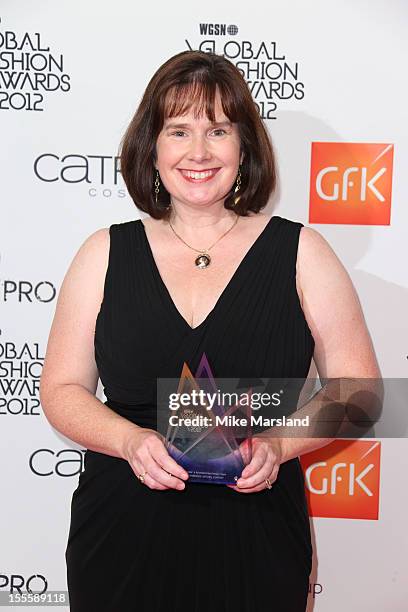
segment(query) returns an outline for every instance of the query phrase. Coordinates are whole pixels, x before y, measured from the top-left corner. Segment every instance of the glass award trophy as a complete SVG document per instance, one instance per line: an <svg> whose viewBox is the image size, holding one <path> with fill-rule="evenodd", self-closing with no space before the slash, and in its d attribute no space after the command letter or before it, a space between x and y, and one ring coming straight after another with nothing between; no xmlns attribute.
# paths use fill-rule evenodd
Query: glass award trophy
<svg viewBox="0 0 408 612"><path fill-rule="evenodd" d="M165 399L171 395L171 389L167 388L167 395L162 385L160 395L162 399L158 424L165 438L165 444L168 452L189 474L188 482L220 484L236 484L245 466L252 460L252 446L251 409L248 403L242 404L238 393L231 393L231 387L225 394L221 393L220 384L213 379L204 354L195 378L186 365L178 384L177 395L181 400L175 408ZM227 404L222 400L225 395L233 400ZM226 378L221 380L225 387Z"/></svg>

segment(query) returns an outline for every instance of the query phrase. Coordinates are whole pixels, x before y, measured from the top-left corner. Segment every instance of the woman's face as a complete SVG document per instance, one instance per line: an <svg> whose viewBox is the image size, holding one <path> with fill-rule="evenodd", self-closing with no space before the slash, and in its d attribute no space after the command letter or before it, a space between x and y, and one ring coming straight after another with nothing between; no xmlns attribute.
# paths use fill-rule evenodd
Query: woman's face
<svg viewBox="0 0 408 612"><path fill-rule="evenodd" d="M156 165L162 182L171 196L173 204L181 204L199 207L223 202L235 181L240 163L240 141L237 124L231 123L223 112L218 90L215 100L215 124L211 123L205 114L194 119L192 107L186 115L166 119L157 140L156 146L157 156Z"/></svg>

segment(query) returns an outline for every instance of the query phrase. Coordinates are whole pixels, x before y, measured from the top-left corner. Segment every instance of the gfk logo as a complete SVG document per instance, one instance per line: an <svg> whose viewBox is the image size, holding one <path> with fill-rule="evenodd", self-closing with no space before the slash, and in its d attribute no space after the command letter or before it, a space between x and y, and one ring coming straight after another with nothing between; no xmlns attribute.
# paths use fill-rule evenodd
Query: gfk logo
<svg viewBox="0 0 408 612"><path fill-rule="evenodd" d="M348 494L352 496L355 492L355 485L359 486L365 491L367 495L372 496L373 492L365 485L362 479L369 471L373 469L374 464L370 464L356 476L355 473L356 466L353 462L348 466L343 461L333 466L330 471L330 494L332 495L336 494L337 488L337 482L343 480L343 476L338 476L338 471L343 469L347 470L346 476L348 483ZM319 462L308 467L305 475L310 491L315 494L319 494L323 495L328 493L328 479L324 477L322 479L322 486L319 490L313 486L311 482L311 476L313 471L320 467L327 467L327 462Z"/></svg>
<svg viewBox="0 0 408 612"><path fill-rule="evenodd" d="M371 190L373 194L379 201L384 202L385 199L375 186L377 179L383 175L387 170L383 167L368 181L367 176L368 170L365 166L360 169L357 167L350 167L343 172L341 182L342 187L341 196L341 201L347 201L349 196L349 188L354 187L354 182L349 180L350 174L361 172L360 183L360 201L365 202L367 198L367 187ZM336 173L337 176L340 168L336 166L329 167L323 169L318 173L316 183L316 189L319 196L322 200L333 201L339 199L339 184L335 182L333 187L332 194L328 194L323 191L322 184L323 178L330 173Z"/></svg>
<svg viewBox="0 0 408 612"><path fill-rule="evenodd" d="M301 462L304 473L310 515L317 517L358 518L365 519L378 519L380 462L380 441L360 441L336 440L327 446L302 456Z"/></svg>
<svg viewBox="0 0 408 612"><path fill-rule="evenodd" d="M316 142L312 144L309 223L314 223L390 225L393 158L393 144L328 143Z"/></svg>

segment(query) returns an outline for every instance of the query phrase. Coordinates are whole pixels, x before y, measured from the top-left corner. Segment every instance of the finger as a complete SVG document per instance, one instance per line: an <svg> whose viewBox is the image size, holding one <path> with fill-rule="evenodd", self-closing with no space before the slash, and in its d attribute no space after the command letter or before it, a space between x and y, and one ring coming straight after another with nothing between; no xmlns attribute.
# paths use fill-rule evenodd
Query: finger
<svg viewBox="0 0 408 612"><path fill-rule="evenodd" d="M189 476L188 472L173 459L169 454L164 444L159 441L157 445L151 445L150 452L155 461L168 473L175 477L179 478L183 480L187 480Z"/></svg>
<svg viewBox="0 0 408 612"><path fill-rule="evenodd" d="M252 447L251 440L247 438L239 445L239 450L243 459L244 465L248 465L250 463L251 457L251 453Z"/></svg>
<svg viewBox="0 0 408 612"><path fill-rule="evenodd" d="M139 461L135 460L132 460L134 461L128 463L139 480L141 484L145 484L149 483L152 484L152 480L147 473L147 471L144 467ZM142 474L144 478L144 480L143 481L139 479ZM150 486L149 488L159 488L155 486L154 487ZM165 488L169 488L167 487L162 487Z"/></svg>
<svg viewBox="0 0 408 612"><path fill-rule="evenodd" d="M134 472L142 484L146 484L146 476L150 476L148 474L148 469L146 465L145 459L143 462L138 459L134 459L131 466ZM144 478L144 480L143 481L139 479L142 474Z"/></svg>
<svg viewBox="0 0 408 612"><path fill-rule="evenodd" d="M148 473L146 473L144 477L144 483L147 487L151 489L164 490L169 489L169 487L163 485L157 481Z"/></svg>
<svg viewBox="0 0 408 612"><path fill-rule="evenodd" d="M141 473L148 472L153 480L167 488L169 488L181 490L185 488L183 481L178 478L173 476L166 471L162 469L152 456L151 452L157 452L157 449L162 449L165 454L167 452L162 442L153 432L152 434L146 437L145 442L139 449L137 455L129 461L137 476ZM179 465L175 462L174 462L177 467Z"/></svg>
<svg viewBox="0 0 408 612"><path fill-rule="evenodd" d="M266 484L266 480L253 487L246 488L238 487L235 485L226 485L230 488L238 492L243 493L249 493L258 492L266 489L269 490ZM276 481L279 470L279 464L275 464L275 465L270 476L267 477L272 485Z"/></svg>
<svg viewBox="0 0 408 612"><path fill-rule="evenodd" d="M246 493L252 493L259 492L265 489L265 483L264 485L260 484L255 487L249 488L241 488L234 485L226 485L230 488L239 493L245 494Z"/></svg>
<svg viewBox="0 0 408 612"><path fill-rule="evenodd" d="M145 468L146 470L152 478L162 485L175 489L181 490L185 488L185 485L183 481L176 477L171 475L160 466L150 454L144 461Z"/></svg>
<svg viewBox="0 0 408 612"><path fill-rule="evenodd" d="M258 472L264 464L267 457L267 451L264 446L260 446L255 449L254 453L250 462L244 469L241 474L241 478L247 478Z"/></svg>
<svg viewBox="0 0 408 612"><path fill-rule="evenodd" d="M265 484L265 480L270 476L275 466L274 460L270 456L266 461L258 472L248 478L239 478L237 482L237 486L245 489L254 487L258 485Z"/></svg>

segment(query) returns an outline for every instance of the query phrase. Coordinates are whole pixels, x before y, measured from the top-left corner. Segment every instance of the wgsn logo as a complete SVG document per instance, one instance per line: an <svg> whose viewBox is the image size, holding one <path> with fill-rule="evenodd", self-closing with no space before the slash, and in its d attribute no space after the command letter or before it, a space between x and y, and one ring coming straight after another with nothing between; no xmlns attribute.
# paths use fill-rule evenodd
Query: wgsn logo
<svg viewBox="0 0 408 612"><path fill-rule="evenodd" d="M214 23L198 23L199 40L185 39L186 46L190 50L198 50L222 55L235 65L241 72L248 86L262 119L276 119L278 107L289 100L294 103L303 99L305 86L303 82L299 62L283 53L276 41L249 40L238 37L239 26Z"/></svg>
<svg viewBox="0 0 408 612"><path fill-rule="evenodd" d="M374 144L313 142L311 151L310 202L309 223L369 225L390 225L393 164L393 152L394 148L392 144Z"/></svg>
<svg viewBox="0 0 408 612"><path fill-rule="evenodd" d="M213 36L222 35L238 35L238 27L235 25L230 25L215 23L217 24L207 23L199 23L199 29L200 35L209 35Z"/></svg>
<svg viewBox="0 0 408 612"><path fill-rule="evenodd" d="M381 443L377 441L362 441L336 440L324 447L301 456L300 460L304 472L307 497L310 515L314 517L345 518L378 520L379 501L380 465L380 455Z"/></svg>

